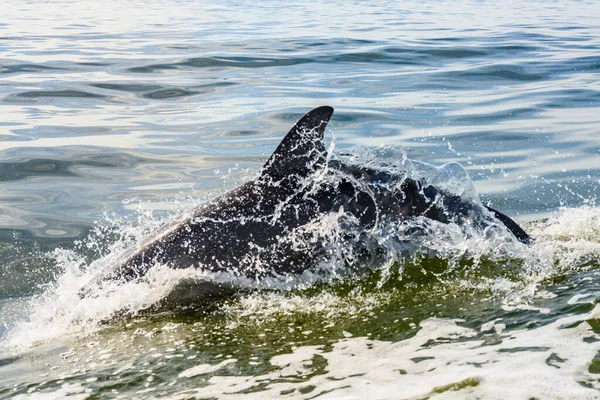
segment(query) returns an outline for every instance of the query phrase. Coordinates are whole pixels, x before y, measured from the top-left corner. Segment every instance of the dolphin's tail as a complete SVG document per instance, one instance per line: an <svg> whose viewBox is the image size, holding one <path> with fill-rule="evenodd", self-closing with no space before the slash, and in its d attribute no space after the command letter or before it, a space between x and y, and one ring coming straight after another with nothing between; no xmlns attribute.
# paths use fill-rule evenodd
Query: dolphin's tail
<svg viewBox="0 0 600 400"><path fill-rule="evenodd" d="M519 241L525 244L532 244L533 240L517 223L507 216L496 210L490 207L485 206L489 211L493 213L495 217L503 223Z"/></svg>

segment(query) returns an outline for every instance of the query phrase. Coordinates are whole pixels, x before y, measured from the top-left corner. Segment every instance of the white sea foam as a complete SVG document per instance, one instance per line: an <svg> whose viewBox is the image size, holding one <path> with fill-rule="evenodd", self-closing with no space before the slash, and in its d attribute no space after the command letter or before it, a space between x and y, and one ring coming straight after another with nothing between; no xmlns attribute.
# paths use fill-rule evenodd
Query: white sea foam
<svg viewBox="0 0 600 400"><path fill-rule="evenodd" d="M17 395L12 398L15 400L59 400L67 398L71 400L81 400L89 398L91 390L84 387L79 383L72 384L68 383L64 383L60 389L55 391L42 393L38 392Z"/></svg>
<svg viewBox="0 0 600 400"><path fill-rule="evenodd" d="M456 399L526 399L533 398L556 399L597 399L600 385L588 367L594 356L600 349L600 341L583 339L597 336L586 321L600 318L600 306L596 306L590 313L563 318L549 325L529 330L503 331L502 324L495 324L492 332L487 324L481 329L489 332L482 338L473 339L478 331L463 327L452 319L428 319L421 322L419 331L414 337L395 343L374 340L364 337L349 337L340 340L331 347L305 346L294 349L292 353L273 357L269 363L278 369L265 375L253 376L213 376L208 379L208 386L185 390L170 396L171 400L193 397L217 397L221 399L238 398L238 393L260 385L264 391L244 393L246 398L262 399L286 393L292 398L306 398L318 395L324 399L412 399L433 398ZM322 373L314 374L319 363ZM203 370L214 370L203 366Z"/></svg>

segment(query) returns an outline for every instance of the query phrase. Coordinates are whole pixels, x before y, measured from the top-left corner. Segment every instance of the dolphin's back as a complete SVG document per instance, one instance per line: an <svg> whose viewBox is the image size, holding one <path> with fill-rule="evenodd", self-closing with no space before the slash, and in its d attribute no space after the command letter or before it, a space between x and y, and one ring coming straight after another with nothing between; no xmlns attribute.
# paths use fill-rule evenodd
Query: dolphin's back
<svg viewBox="0 0 600 400"><path fill-rule="evenodd" d="M388 171L347 164L338 160L327 160L323 137L325 127L333 112L331 107L320 107L303 116L287 134L262 169L257 178L201 206L190 216L166 228L128 256L105 277L112 279L132 280L145 275L149 268L158 263L174 268L198 267L212 271L227 271L233 274L257 278L270 274L292 273L301 271L325 258L327 244L316 235L299 244L302 238L294 236L321 216L340 211L354 220L359 236L382 223L399 223L409 218L423 217L444 223L476 220L484 221L494 217L505 225L518 240L527 243L531 239L516 223L506 216L492 209L493 216L482 206L415 179ZM357 232L344 232L349 241Z"/></svg>

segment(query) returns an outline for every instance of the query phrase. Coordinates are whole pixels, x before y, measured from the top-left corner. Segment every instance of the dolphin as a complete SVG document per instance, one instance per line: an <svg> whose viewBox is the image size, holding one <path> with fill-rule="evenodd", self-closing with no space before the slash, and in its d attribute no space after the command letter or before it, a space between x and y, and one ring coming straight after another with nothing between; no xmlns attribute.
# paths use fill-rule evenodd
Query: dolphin
<svg viewBox="0 0 600 400"><path fill-rule="evenodd" d="M201 268L211 271L226 271L234 275L258 279L262 277L301 272L320 262L326 262L332 255L327 236L312 233L308 227L328 216L343 216L352 229L342 230L342 240L360 248L357 253L367 258L372 247L363 233L372 232L383 224L399 224L418 218L445 223L493 224L503 226L513 235L515 240L528 244L532 239L515 221L500 212L412 177L332 158L325 148L324 131L333 113L333 108L324 105L306 113L290 130L264 165L256 178L200 206L190 214L164 227L138 247L122 257L122 261L99 279L130 281L143 277L153 265L164 264L172 268Z"/></svg>

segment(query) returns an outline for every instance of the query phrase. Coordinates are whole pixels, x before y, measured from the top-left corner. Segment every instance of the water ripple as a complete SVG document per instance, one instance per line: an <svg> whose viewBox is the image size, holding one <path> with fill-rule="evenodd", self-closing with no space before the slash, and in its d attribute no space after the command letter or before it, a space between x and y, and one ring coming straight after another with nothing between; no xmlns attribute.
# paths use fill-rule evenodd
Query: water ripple
<svg viewBox="0 0 600 400"><path fill-rule="evenodd" d="M12 65L0 65L0 74L7 74L30 73L44 72L55 71L62 71L63 68L48 66L40 64L14 64Z"/></svg>
<svg viewBox="0 0 600 400"><path fill-rule="evenodd" d="M521 81L536 81L545 79L544 75L535 74L526 72L524 67L522 67L511 65L495 65L491 66L480 67L464 71L459 71L451 73L450 76L473 78L492 79L500 78L501 79Z"/></svg>
<svg viewBox="0 0 600 400"><path fill-rule="evenodd" d="M99 94L85 91L77 90L39 90L37 91L27 91L18 93L14 96L18 98L35 99L43 98L47 97L56 98L78 98L101 99L108 97Z"/></svg>

